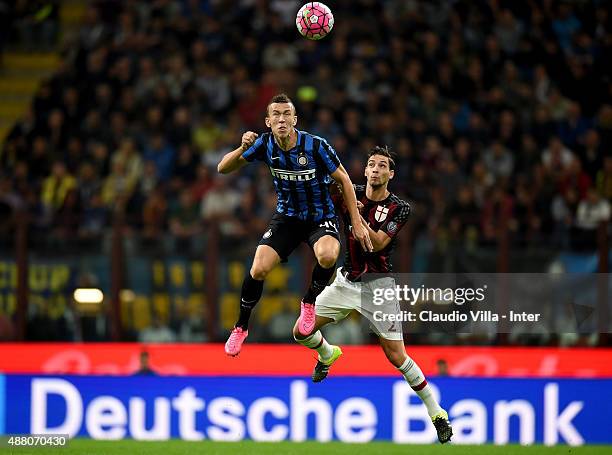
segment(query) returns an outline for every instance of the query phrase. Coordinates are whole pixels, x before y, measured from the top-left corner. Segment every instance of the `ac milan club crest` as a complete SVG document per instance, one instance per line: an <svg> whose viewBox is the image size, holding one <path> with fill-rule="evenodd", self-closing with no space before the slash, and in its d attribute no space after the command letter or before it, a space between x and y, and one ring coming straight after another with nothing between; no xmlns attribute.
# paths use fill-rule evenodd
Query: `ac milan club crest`
<svg viewBox="0 0 612 455"><path fill-rule="evenodd" d="M389 210L387 207L381 206L379 205L377 208L374 216L376 221L381 222L383 222L387 217Z"/></svg>

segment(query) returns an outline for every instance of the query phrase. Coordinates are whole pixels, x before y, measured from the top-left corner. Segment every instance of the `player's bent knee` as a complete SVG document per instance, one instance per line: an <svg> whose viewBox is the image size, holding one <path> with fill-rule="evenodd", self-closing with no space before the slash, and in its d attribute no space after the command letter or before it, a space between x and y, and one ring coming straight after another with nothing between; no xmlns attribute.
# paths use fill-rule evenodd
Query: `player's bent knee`
<svg viewBox="0 0 612 455"><path fill-rule="evenodd" d="M321 248L316 251L316 257L318 262L320 266L324 268L328 268L333 267L337 260L339 252L339 248L336 241L327 248Z"/></svg>
<svg viewBox="0 0 612 455"><path fill-rule="evenodd" d="M258 264L253 264L252 269L251 267L250 273L253 279L258 280L264 280L269 273L270 269L266 267L264 267Z"/></svg>
<svg viewBox="0 0 612 455"><path fill-rule="evenodd" d="M336 262L337 258L337 255L335 255L325 252L327 253L322 253L317 259L320 266L327 269L333 267Z"/></svg>
<svg viewBox="0 0 612 455"><path fill-rule="evenodd" d="M264 280L274 267L280 262L280 258L275 250L266 245L261 245L257 248L250 272L251 276L256 280Z"/></svg>
<svg viewBox="0 0 612 455"><path fill-rule="evenodd" d="M321 266L325 267L324 263L328 264L327 268L331 267L336 261L340 251L340 245L338 240L330 236L324 236L316 242L313 249L318 262Z"/></svg>

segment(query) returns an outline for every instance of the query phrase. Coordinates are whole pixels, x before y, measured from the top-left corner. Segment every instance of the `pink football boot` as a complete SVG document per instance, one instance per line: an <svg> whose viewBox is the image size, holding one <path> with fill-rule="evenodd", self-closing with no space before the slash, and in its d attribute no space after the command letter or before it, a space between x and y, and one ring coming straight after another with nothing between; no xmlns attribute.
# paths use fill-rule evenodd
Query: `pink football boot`
<svg viewBox="0 0 612 455"><path fill-rule="evenodd" d="M315 324L315 304L305 303L302 300L301 307L300 316L297 323L298 331L302 336L307 336L311 334L314 328Z"/></svg>
<svg viewBox="0 0 612 455"><path fill-rule="evenodd" d="M240 327L234 327L225 345L225 351L227 355L234 357L240 353L242 345L244 341L248 335L248 331Z"/></svg>

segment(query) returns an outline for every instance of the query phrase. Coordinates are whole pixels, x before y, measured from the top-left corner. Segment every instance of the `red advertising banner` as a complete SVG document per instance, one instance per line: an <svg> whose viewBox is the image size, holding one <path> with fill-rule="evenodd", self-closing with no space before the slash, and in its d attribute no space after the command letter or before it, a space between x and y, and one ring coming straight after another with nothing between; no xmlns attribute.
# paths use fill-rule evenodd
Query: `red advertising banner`
<svg viewBox="0 0 612 455"><path fill-rule="evenodd" d="M151 368L157 373L165 375L254 375L309 376L315 361L314 352L297 345L246 344L238 358L226 357L222 344L165 344L111 343L74 344L60 343L1 343L0 348L0 373L129 375L138 371L141 351L148 351ZM441 358L448 364L448 374L455 376L516 377L612 377L612 349L578 348L525 348L408 346L408 354L419 363L426 375L438 375L437 363ZM334 366L334 375L353 376L397 376L397 371L391 366L379 346L343 346L344 355Z"/></svg>

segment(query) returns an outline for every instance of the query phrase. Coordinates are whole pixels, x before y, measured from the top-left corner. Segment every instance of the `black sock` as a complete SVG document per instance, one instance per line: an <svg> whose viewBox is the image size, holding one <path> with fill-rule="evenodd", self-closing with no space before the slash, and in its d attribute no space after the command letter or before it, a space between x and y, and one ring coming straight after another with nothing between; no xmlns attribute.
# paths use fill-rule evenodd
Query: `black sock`
<svg viewBox="0 0 612 455"><path fill-rule="evenodd" d="M317 263L314 268L312 275L311 283L307 292L302 300L304 303L308 303L315 304L316 298L323 290L327 285L334 272L335 268L335 264L331 267L326 269Z"/></svg>
<svg viewBox="0 0 612 455"><path fill-rule="evenodd" d="M255 306L261 297L263 289L264 280L256 280L252 278L249 271L245 277L242 287L240 306L240 314L236 326L244 329L248 329L248 324L252 310Z"/></svg>

